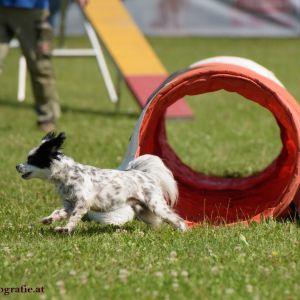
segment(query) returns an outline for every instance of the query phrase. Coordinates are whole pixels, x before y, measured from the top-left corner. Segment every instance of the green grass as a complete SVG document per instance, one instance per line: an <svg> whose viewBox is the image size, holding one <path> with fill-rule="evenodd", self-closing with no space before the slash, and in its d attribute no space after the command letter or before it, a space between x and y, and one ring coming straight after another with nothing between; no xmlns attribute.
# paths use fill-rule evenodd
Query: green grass
<svg viewBox="0 0 300 300"><path fill-rule="evenodd" d="M0 100L0 202L0 287L18 287L24 284L31 287L45 287L44 297L48 299L203 299L299 299L300 289L300 232L298 223L269 221L259 225L226 227L214 227L206 225L183 234L178 233L167 226L154 230L138 222L129 223L122 229L111 226L100 226L92 222L82 222L73 236L61 236L54 233L52 227L44 227L38 221L60 205L60 201L50 185L44 182L21 180L15 170L15 165L25 159L27 152L42 138L42 133L36 128L33 102L28 82L26 103L16 103L18 50L11 50L1 77ZM196 117L190 121L174 120L168 122L167 127L170 142L182 159L194 168L208 174L245 176L261 170L275 158L281 148L278 128L270 113L234 94L221 92L188 99ZM65 152L80 162L108 168L118 167L126 150L128 141L140 111L123 83L122 99L118 112L109 101L93 58L63 59L55 58L54 62L63 112L58 129L66 132L68 137ZM175 39L149 38L150 42L166 67L171 73L200 59L217 55L234 55L248 57L273 70L295 97L300 97L300 81L297 64L300 45L299 39L208 39L193 38ZM86 39L69 39L68 47L89 47ZM30 298L39 299L41 295L27 294L11 294L9 299Z"/></svg>

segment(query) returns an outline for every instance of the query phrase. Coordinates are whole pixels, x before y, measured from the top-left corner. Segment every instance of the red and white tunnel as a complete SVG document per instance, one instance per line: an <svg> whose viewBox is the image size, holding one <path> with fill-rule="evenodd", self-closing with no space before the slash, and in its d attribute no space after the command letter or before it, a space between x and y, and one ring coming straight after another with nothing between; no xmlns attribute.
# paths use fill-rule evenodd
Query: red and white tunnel
<svg viewBox="0 0 300 300"><path fill-rule="evenodd" d="M189 226L199 225L204 222L214 224L233 224L239 222L259 222L263 219L285 216L290 212L292 207L299 211L300 203L300 197L297 193L300 181L299 169L300 119L300 110L298 104L272 72L260 65L248 59L237 57L213 57L194 64L187 69L173 74L154 91L143 110L132 134L127 153L119 169L125 169L131 160L144 154L151 154L158 155L172 172L178 184L179 192L179 199L175 209L181 217L185 219ZM214 92L223 90L241 95L246 100L253 101L270 111L276 120L281 132L282 149L279 155L272 163L259 173L252 176L239 178L230 178L209 176L194 170L183 162L168 143L165 125L165 113L167 108L184 96L191 96ZM133 211L128 207L123 207L116 211L108 213L89 212L90 218L98 222L121 224L133 218Z"/></svg>

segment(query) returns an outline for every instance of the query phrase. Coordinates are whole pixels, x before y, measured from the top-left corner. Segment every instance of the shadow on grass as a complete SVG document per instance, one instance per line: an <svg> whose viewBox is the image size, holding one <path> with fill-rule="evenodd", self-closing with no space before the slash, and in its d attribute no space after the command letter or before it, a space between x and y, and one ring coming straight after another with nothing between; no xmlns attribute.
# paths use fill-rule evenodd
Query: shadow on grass
<svg viewBox="0 0 300 300"><path fill-rule="evenodd" d="M111 234L118 233L122 234L127 233L132 233L138 230L140 230L132 223L126 224L122 226L112 225L102 225L94 223L93 225L88 227L75 229L75 231L71 234L66 234L58 233L54 231L54 227L41 227L40 230L40 234L41 234L46 237L62 237L67 236L65 237L72 236L77 237L82 236L80 237L94 236L104 234Z"/></svg>
<svg viewBox="0 0 300 300"><path fill-rule="evenodd" d="M297 205L293 202L292 202L289 207L289 211L288 214L283 217L281 217L277 218L277 221L282 222L288 222L296 224L299 228L300 226L300 215L298 211Z"/></svg>
<svg viewBox="0 0 300 300"><path fill-rule="evenodd" d="M85 115L92 115L105 117L112 118L121 117L125 117L131 119L136 119L139 117L139 113L135 112L124 112L117 109L109 111L99 110L91 108L87 108L77 107L76 106L72 107L68 105L61 104L61 108L63 113L69 113ZM0 99L0 107L9 107L15 109L32 110L36 109L33 103L24 102L20 103L15 99Z"/></svg>
<svg viewBox="0 0 300 300"><path fill-rule="evenodd" d="M67 105L61 105L62 111L64 113L74 113L92 115L99 115L105 117L125 117L131 119L136 119L139 117L139 113L133 112L124 112L117 109L116 109L112 111L106 111L88 108L85 108L71 107Z"/></svg>
<svg viewBox="0 0 300 300"><path fill-rule="evenodd" d="M1 99L0 97L0 107L8 107L13 108L26 110L30 110L34 109L34 105L31 103L25 102L19 102L15 99Z"/></svg>

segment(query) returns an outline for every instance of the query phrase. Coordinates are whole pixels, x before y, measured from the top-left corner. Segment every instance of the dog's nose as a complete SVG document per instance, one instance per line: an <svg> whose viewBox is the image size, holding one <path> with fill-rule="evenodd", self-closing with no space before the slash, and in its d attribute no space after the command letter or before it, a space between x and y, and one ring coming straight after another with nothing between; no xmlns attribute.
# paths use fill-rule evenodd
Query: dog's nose
<svg viewBox="0 0 300 300"><path fill-rule="evenodd" d="M16 165L16 170L19 171L20 171L20 165Z"/></svg>

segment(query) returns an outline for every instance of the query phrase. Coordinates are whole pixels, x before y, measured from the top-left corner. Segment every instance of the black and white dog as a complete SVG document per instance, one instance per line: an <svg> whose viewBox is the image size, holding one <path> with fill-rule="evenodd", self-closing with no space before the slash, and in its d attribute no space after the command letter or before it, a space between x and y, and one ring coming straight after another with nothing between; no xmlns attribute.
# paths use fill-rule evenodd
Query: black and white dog
<svg viewBox="0 0 300 300"><path fill-rule="evenodd" d="M16 166L17 171L22 174L23 179L39 178L47 180L55 185L62 199L64 207L55 211L50 215L42 219L42 224L50 224L58 220L68 219L68 223L63 227L55 227L56 232L71 233L83 216L89 211L108 212L113 211L125 205L132 207L138 219L155 226L164 221L172 225L180 231L186 231L185 222L171 208L176 202L178 194L177 185L170 170L165 166L159 157L151 155L144 155L132 161L129 165L128 169L124 171L98 168L77 163L71 158L64 155L61 150L62 145L66 137L64 133L57 135L49 133L42 140L41 144L29 152L27 162Z"/></svg>

